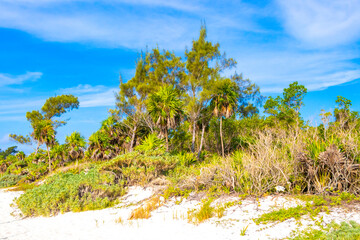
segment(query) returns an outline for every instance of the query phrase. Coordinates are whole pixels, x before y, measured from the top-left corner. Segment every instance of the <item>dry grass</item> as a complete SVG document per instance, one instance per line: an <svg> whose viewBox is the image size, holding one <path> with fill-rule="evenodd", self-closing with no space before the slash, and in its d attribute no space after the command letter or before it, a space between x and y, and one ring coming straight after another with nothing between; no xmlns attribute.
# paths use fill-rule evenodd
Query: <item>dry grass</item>
<svg viewBox="0 0 360 240"><path fill-rule="evenodd" d="M197 224L201 223L210 218L214 216L215 210L215 208L211 206L213 199L207 199L209 200L204 199L200 208L198 209L193 209L188 211L188 221L191 223Z"/></svg>
<svg viewBox="0 0 360 240"><path fill-rule="evenodd" d="M133 210L130 215L129 220L143 219L147 219L151 217L151 212L158 208L162 205L159 197L157 196L153 197L151 199L147 201L141 206Z"/></svg>
<svg viewBox="0 0 360 240"><path fill-rule="evenodd" d="M249 149L245 151L243 159L243 165L244 167L243 176L237 176L241 178L246 178L247 181L252 183L246 187L248 187L247 192L260 195L270 191L277 186L283 186L289 188L290 176L298 174L295 172L297 163L295 157L302 149L304 145L301 132L296 130L271 129L267 131L257 133L255 142L249 146Z"/></svg>
<svg viewBox="0 0 360 240"><path fill-rule="evenodd" d="M120 217L116 219L115 222L118 223L122 224L123 225L124 224L124 220Z"/></svg>

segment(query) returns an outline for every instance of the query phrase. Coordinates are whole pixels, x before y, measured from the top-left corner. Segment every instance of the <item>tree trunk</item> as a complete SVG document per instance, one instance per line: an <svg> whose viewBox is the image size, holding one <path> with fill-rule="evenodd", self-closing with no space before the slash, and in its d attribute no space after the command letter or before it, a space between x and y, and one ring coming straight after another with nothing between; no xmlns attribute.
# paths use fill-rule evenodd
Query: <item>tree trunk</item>
<svg viewBox="0 0 360 240"><path fill-rule="evenodd" d="M222 126L222 117L220 117L220 136L221 140L222 154L223 158L224 156L224 146L223 141Z"/></svg>
<svg viewBox="0 0 360 240"><path fill-rule="evenodd" d="M130 147L129 151L132 152L135 140L136 135L137 125L135 125L133 131L131 140Z"/></svg>
<svg viewBox="0 0 360 240"><path fill-rule="evenodd" d="M169 151L169 147L168 138L168 131L166 128L165 133L166 143L166 147L167 153Z"/></svg>
<svg viewBox="0 0 360 240"><path fill-rule="evenodd" d="M38 150L40 146L40 143L38 141L35 153L35 156L38 152Z"/></svg>
<svg viewBox="0 0 360 240"><path fill-rule="evenodd" d="M195 150L195 142L196 138L195 140L196 135L195 126L196 128L196 123L195 119L193 123L192 136L192 141L191 150L194 154Z"/></svg>
<svg viewBox="0 0 360 240"><path fill-rule="evenodd" d="M204 123L202 126L202 130L201 139L200 146L198 152L198 157L197 157L199 161L200 157L200 156L202 149L204 138L204 134L206 126Z"/></svg>
<svg viewBox="0 0 360 240"><path fill-rule="evenodd" d="M51 161L49 149L49 147L47 144L47 149L49 161L49 173L51 173L52 172L51 167Z"/></svg>

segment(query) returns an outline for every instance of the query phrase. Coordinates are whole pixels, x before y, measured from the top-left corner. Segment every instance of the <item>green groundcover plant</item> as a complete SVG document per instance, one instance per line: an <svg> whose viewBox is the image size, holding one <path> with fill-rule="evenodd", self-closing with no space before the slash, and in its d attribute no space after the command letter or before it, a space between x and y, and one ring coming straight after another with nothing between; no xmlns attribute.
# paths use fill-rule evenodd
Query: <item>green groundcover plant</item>
<svg viewBox="0 0 360 240"><path fill-rule="evenodd" d="M333 222L331 223L327 226L321 229L307 229L299 233L294 237L289 239L298 240L335 240L333 239L340 240L356 240L360 239L360 225L354 221L350 221L349 223L345 222L341 222L340 224L337 224Z"/></svg>
<svg viewBox="0 0 360 240"><path fill-rule="evenodd" d="M107 172L100 172L97 168L92 168L88 172L84 171L79 174L67 173L60 173L51 177L42 185L27 191L16 200L16 202L25 216L34 216L39 215L48 216L68 211L79 211L99 209L111 206L115 203L117 198L125 193L122 184L116 183L114 175Z"/></svg>

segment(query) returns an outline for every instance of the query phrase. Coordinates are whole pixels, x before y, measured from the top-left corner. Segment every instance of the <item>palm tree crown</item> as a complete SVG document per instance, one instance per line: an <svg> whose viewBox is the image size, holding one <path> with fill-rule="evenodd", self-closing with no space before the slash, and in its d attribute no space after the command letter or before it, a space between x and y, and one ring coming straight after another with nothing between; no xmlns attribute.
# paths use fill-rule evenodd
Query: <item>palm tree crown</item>
<svg viewBox="0 0 360 240"><path fill-rule="evenodd" d="M182 108L183 103L179 97L179 94L177 90L170 86L166 86L161 88L157 93L150 95L147 105L148 110L150 115L153 119L156 124L160 129L160 133L161 137L165 136L167 148L168 148L168 130L175 127L179 121L182 114L183 113Z"/></svg>

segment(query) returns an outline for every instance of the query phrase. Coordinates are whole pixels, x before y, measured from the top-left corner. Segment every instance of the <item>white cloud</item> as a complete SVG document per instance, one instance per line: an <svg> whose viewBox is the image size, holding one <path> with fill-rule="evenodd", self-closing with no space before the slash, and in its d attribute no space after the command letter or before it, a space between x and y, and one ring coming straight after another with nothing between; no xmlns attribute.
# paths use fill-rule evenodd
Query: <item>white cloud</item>
<svg viewBox="0 0 360 240"><path fill-rule="evenodd" d="M13 1L7 0L0 2L0 27L13 28L28 32L48 41L91 43L103 47L124 47L134 49L143 49L147 46L151 48L159 44L160 48L183 51L184 47L191 45L191 40L198 31L202 20L206 20L215 34L221 34L227 30L227 35L231 35L229 29L249 31L260 31L259 27L251 17L260 15L249 6L240 2L232 2L225 5L220 1L214 1L210 4L205 1L194 1L138 0L134 1L128 0L84 1L86 0L68 1L42 0L41 1L27 0ZM94 7L94 2L103 7Z"/></svg>
<svg viewBox="0 0 360 240"><path fill-rule="evenodd" d="M360 0L305 0L277 0L283 12L284 25L288 32L296 38L310 46L315 47L328 47L350 43L356 41L360 38Z"/></svg>
<svg viewBox="0 0 360 240"><path fill-rule="evenodd" d="M20 98L8 100L0 100L0 112L2 113L6 111L10 111L14 113L19 112L27 111L40 108L45 103L45 99L39 99L37 96L36 98L32 98L22 99Z"/></svg>
<svg viewBox="0 0 360 240"><path fill-rule="evenodd" d="M42 73L40 72L26 72L25 74L19 75L13 75L2 73L0 73L0 87L12 85L20 85L24 83L26 81L35 81L42 77Z"/></svg>
<svg viewBox="0 0 360 240"><path fill-rule="evenodd" d="M106 87L102 85L93 86L89 84L79 84L79 85L75 87L69 88L60 89L59 92L62 94L78 94L95 93L101 92L107 90L107 87Z"/></svg>
<svg viewBox="0 0 360 240"><path fill-rule="evenodd" d="M10 134L7 134L3 135L0 139L0 144L6 144L10 142L9 135Z"/></svg>
<svg viewBox="0 0 360 240"><path fill-rule="evenodd" d="M115 88L110 88L105 91L97 93L94 93L82 95L79 96L80 106L81 107L115 107L115 92L119 90Z"/></svg>
<svg viewBox="0 0 360 240"><path fill-rule="evenodd" d="M351 61L358 56L358 52L343 49L327 51L304 51L296 49L280 49L276 50L272 49L261 49L261 51L254 49L241 49L239 53L235 53L235 59L238 59L238 72L243 72L244 76L248 78L261 86L261 91L267 93L276 92L280 92L292 82L297 81L307 87L309 91L324 89L328 87L340 84L360 78L360 72L358 64ZM246 56L246 58L242 57L236 57L237 56Z"/></svg>
<svg viewBox="0 0 360 240"><path fill-rule="evenodd" d="M320 0L275 0L276 4L270 4L259 7L239 1L230 1L225 4L221 1L187 0L183 1L149 0L60 0L5 0L0 2L0 26L22 30L48 41L89 43L102 47L124 47L139 50L147 46L151 48L156 46L182 52L185 46L191 47L191 39L197 37L201 19L207 21L209 40L222 43L222 50L226 50L229 57L234 57L238 62L238 70L262 87L263 92L282 91L290 82L297 81L307 86L309 90L316 90L353 80L359 77L358 66L350 61L357 56L358 52L349 53L349 49L322 48L354 42L360 37L360 13L360 1L351 0L347 1L337 0L330 1ZM102 85L92 86L87 84L68 89L60 89L58 93L71 93L79 96L81 107L114 106L114 89ZM269 27L275 19L280 10L285 30L302 43L299 47L298 41L289 40L288 36L279 29ZM308 52L309 46L314 50ZM266 23L270 18L270 24Z"/></svg>
<svg viewBox="0 0 360 240"><path fill-rule="evenodd" d="M79 98L80 108L99 107L115 107L115 94L120 88L115 88L107 87L99 85L97 86L86 85L79 85L73 88L61 89L52 93L48 93L51 95L40 97L29 97L25 99L19 98L15 100L0 100L0 122L8 122L12 121L21 122L26 122L26 112L34 110L40 110L42 106L45 102L47 98L52 96L56 94L73 94Z"/></svg>
<svg viewBox="0 0 360 240"><path fill-rule="evenodd" d="M79 98L80 107L115 107L115 92L119 91L119 88L114 88L108 87L101 85L94 86L87 84L81 84L75 87L63 89L61 89L56 93L63 94L73 94Z"/></svg>
<svg viewBox="0 0 360 240"><path fill-rule="evenodd" d="M168 14L162 14L155 11L152 13L145 11L135 14L127 9L118 5L112 6L112 10L105 12L98 11L90 6L87 9L86 4L83 10L73 11L65 8L67 4L57 4L56 12L53 5L38 6L8 2L6 3L0 3L0 26L3 27L19 29L30 33L49 41L70 42L81 42L90 43L102 46L111 47L142 48L149 46L154 47L158 43L165 47L178 49L179 43L183 48L191 23L191 19L187 18L175 17Z"/></svg>

